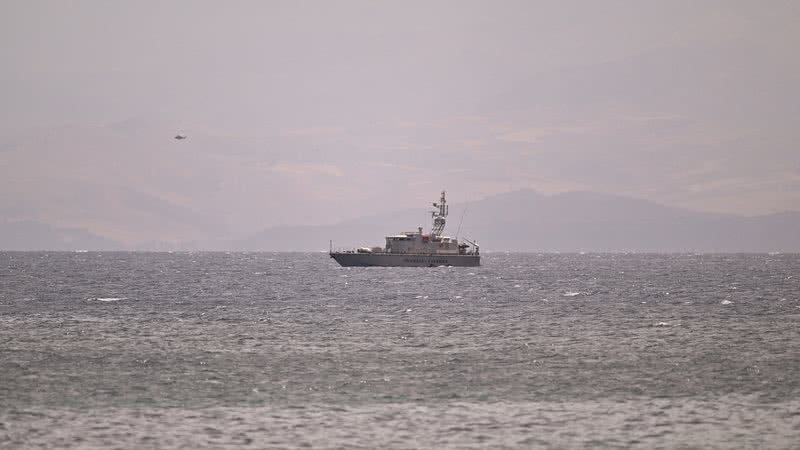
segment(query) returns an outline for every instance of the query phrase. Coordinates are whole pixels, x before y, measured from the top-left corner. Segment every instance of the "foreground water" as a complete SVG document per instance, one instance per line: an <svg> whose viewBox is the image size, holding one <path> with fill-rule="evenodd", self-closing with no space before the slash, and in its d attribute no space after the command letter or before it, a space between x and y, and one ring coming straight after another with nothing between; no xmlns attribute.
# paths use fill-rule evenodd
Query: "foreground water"
<svg viewBox="0 0 800 450"><path fill-rule="evenodd" d="M166 447L323 448L796 448L800 439L800 255L487 255L479 268L340 268L324 254L216 253L89 253L0 253L0 448L162 448Z"/></svg>

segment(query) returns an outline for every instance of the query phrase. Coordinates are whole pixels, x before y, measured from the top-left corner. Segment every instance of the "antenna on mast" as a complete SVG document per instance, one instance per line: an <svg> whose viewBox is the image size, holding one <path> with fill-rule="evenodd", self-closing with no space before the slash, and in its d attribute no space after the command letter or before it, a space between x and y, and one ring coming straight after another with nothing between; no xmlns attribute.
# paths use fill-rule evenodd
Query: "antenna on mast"
<svg viewBox="0 0 800 450"><path fill-rule="evenodd" d="M468 202L465 206L460 219L459 224L455 238L458 239L462 225L464 217L469 205L469 203Z"/></svg>

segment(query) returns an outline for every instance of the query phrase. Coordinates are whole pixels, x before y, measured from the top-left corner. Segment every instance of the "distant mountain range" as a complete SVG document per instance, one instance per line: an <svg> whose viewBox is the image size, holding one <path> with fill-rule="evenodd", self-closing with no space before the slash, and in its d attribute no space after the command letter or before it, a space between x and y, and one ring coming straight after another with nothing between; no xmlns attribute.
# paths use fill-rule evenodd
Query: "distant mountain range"
<svg viewBox="0 0 800 450"><path fill-rule="evenodd" d="M0 250L20 251L35 250L67 251L84 249L91 250L122 250L123 246L112 240L98 236L85 230L73 228L63 228L55 227L33 221L19 221L15 222L0 223Z"/></svg>
<svg viewBox="0 0 800 450"><path fill-rule="evenodd" d="M558 252L800 252L800 212L789 212L753 217L700 212L663 206L649 201L587 192L573 192L549 196L524 190L494 196L467 204L452 204L446 234L477 239L483 251ZM409 209L397 212L354 219L327 226L288 226L274 227L234 240L201 241L163 243L156 239L133 246L119 243L83 229L56 227L32 221L0 223L0 250L195 250L298 251L326 251L331 240L335 247L381 246L385 235L414 230L419 226L429 230L430 215L424 210Z"/></svg>
<svg viewBox="0 0 800 450"><path fill-rule="evenodd" d="M463 236L478 240L484 251L573 252L583 251L602 252L799 252L800 246L800 212L790 212L753 217L708 213L667 207L644 200L585 192L574 192L548 196L524 190L489 197L469 204L452 206L446 234ZM336 247L346 247L382 245L384 235L413 230L419 225L429 230L429 219L422 211L411 210L352 220L329 226L274 227L235 242L231 247L240 249L289 251L294 250L311 251L325 249L330 239Z"/></svg>

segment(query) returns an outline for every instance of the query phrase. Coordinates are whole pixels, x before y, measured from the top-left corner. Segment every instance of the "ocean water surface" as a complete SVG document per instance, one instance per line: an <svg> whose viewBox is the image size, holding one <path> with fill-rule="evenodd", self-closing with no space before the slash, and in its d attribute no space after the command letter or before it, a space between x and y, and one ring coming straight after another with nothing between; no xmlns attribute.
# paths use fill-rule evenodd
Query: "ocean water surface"
<svg viewBox="0 0 800 450"><path fill-rule="evenodd" d="M798 448L800 441L800 255L487 254L477 268L341 268L324 253L4 253L0 253L0 448L555 448Z"/></svg>

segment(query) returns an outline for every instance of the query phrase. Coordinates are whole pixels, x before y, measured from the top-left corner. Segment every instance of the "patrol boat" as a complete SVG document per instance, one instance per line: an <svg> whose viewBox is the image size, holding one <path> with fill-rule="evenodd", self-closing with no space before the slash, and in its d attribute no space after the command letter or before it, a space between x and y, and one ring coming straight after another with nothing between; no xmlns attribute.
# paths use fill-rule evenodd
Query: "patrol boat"
<svg viewBox="0 0 800 450"><path fill-rule="evenodd" d="M459 243L457 239L441 235L445 227L449 208L446 202L445 191L442 191L440 201L432 206L437 209L431 212L433 224L429 234L424 234L421 226L415 231L402 233L386 237L386 247L362 247L354 250L342 251L333 251L332 242L329 255L342 266L422 267L449 266L480 266L479 245L474 241L464 238L464 243Z"/></svg>

